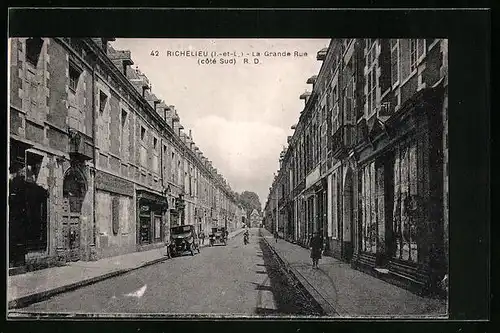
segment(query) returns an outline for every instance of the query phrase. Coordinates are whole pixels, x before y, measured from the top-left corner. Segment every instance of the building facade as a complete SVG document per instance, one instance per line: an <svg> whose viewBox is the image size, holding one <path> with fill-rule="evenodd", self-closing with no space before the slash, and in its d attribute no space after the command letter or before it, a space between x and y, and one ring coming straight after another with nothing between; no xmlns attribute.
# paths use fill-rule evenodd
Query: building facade
<svg viewBox="0 0 500 333"><path fill-rule="evenodd" d="M9 40L10 72L9 147L9 267L31 270L63 263L67 261L90 260L164 246L169 240L170 226L193 223L200 232L220 223L235 224L237 204L231 188L194 143L191 133L184 133L176 107L167 104L152 93L148 78L137 68L132 68L133 62L130 51L114 50L107 39L85 38L13 38Z"/></svg>
<svg viewBox="0 0 500 333"><path fill-rule="evenodd" d="M424 293L436 289L437 283L448 271L448 198L447 71L448 41L440 39L333 39L328 47L319 51L316 58L323 63L319 72L306 81L312 85L311 92L306 92L299 97L306 102L297 124L291 127L295 131L288 139L288 147L281 153L279 170L271 187L265 213L266 221L284 230L284 236L307 247L313 232L319 232L323 237L327 254L351 263L355 267ZM280 214L273 212L276 204Z"/></svg>

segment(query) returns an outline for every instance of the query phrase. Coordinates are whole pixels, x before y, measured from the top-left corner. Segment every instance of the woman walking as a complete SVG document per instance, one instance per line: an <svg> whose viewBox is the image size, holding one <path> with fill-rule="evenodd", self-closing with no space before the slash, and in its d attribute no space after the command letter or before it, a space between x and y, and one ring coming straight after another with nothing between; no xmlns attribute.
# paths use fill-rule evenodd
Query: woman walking
<svg viewBox="0 0 500 333"><path fill-rule="evenodd" d="M315 232L312 237L310 241L310 245L312 264L312 268L319 268L318 265L319 259L321 259L321 255L323 247L323 243L321 238L318 232Z"/></svg>

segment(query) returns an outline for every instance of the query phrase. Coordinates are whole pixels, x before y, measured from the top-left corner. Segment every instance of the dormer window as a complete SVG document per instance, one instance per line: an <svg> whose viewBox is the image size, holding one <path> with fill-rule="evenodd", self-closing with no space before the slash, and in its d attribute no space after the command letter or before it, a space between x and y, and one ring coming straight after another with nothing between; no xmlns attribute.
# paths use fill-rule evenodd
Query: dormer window
<svg viewBox="0 0 500 333"><path fill-rule="evenodd" d="M35 67L37 66L39 58L43 44L43 40L40 38L30 38L26 40L26 61Z"/></svg>

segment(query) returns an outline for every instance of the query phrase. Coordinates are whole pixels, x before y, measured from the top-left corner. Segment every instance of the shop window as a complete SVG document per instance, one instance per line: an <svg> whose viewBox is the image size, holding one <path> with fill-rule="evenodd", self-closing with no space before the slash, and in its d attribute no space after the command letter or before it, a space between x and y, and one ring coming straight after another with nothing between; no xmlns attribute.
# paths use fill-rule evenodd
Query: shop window
<svg viewBox="0 0 500 333"><path fill-rule="evenodd" d="M156 241L161 240L161 219L162 221L161 215L154 215L154 238Z"/></svg>
<svg viewBox="0 0 500 333"><path fill-rule="evenodd" d="M139 232L139 240L141 244L149 244L151 241L151 208L149 204L141 202L139 206L139 217L140 221Z"/></svg>
<svg viewBox="0 0 500 333"><path fill-rule="evenodd" d="M422 205L418 192L417 185L418 174L417 165L417 148L415 143L400 147L394 163L394 194L393 217L393 229L395 246L395 250L393 256L398 259L415 262L418 262L418 228L420 227L418 224L420 212Z"/></svg>
<svg viewBox="0 0 500 333"><path fill-rule="evenodd" d="M376 253L378 229L377 216L377 203L375 184L375 164L373 162L362 168L362 176L361 180L362 190L361 196L362 224L362 251L369 253Z"/></svg>
<svg viewBox="0 0 500 333"><path fill-rule="evenodd" d="M41 51L43 44L43 39L39 38L30 38L26 40L26 60L27 62L35 67L37 67L38 62Z"/></svg>

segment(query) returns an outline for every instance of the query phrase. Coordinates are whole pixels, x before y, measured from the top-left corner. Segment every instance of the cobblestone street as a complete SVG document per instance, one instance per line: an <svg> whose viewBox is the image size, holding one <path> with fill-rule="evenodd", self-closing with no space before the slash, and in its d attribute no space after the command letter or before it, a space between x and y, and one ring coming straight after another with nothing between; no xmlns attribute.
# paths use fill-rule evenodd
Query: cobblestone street
<svg viewBox="0 0 500 333"><path fill-rule="evenodd" d="M249 244L244 245L241 236L231 239L226 246L203 247L200 254L178 257L63 294L16 311L20 313L34 312L69 313L96 313L111 314L142 313L222 315L248 316L255 315L319 315L321 311L317 304L293 283L281 270L276 260L259 235L258 229L252 229Z"/></svg>

